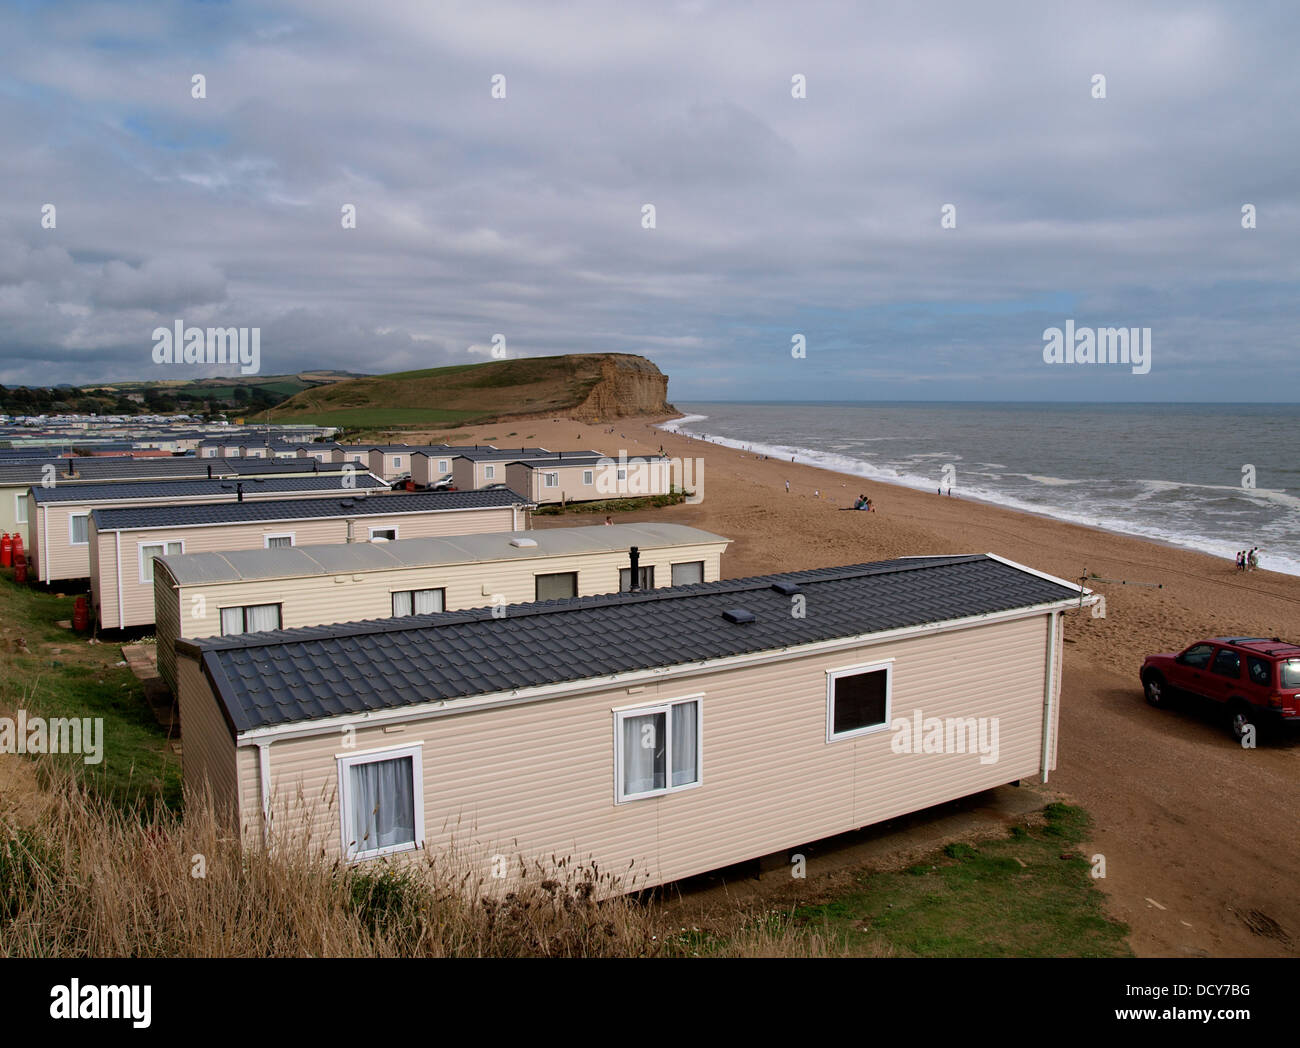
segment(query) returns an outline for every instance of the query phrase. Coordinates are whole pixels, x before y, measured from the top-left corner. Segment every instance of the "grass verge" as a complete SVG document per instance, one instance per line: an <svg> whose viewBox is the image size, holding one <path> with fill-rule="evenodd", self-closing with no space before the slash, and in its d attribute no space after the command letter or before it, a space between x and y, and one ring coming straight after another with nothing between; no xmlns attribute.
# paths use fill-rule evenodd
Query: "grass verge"
<svg viewBox="0 0 1300 1048"><path fill-rule="evenodd" d="M180 803L180 758L170 750L166 733L153 716L145 700L143 686L123 662L119 645L110 643L90 644L87 636L59 627L56 622L71 618L73 598L14 583L10 572L0 573L0 711L13 718L22 709L30 716L102 718L102 761L87 765L81 755L67 754L31 756L44 778L56 767L75 776L89 788L120 807L163 805L177 807Z"/></svg>
<svg viewBox="0 0 1300 1048"><path fill-rule="evenodd" d="M902 872L856 874L851 888L835 897L795 909L794 920L850 954L964 957L1093 957L1132 956L1126 942L1128 927L1105 916L1103 894L1091 876L1091 864L1077 849L1085 839L1090 819L1082 809L1054 802L1046 807L1042 826L1017 825L1006 838L980 841L977 845L955 844Z"/></svg>

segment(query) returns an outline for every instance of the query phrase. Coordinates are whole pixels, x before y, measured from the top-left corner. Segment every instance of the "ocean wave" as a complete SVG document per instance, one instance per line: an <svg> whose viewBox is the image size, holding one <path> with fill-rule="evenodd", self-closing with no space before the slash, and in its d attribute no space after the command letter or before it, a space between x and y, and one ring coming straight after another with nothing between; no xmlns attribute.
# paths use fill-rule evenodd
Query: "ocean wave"
<svg viewBox="0 0 1300 1048"><path fill-rule="evenodd" d="M1203 515L1203 506L1189 508L1186 521L1175 527L1168 523L1133 519L1126 512L1139 495L1110 498L1097 490L1100 485L1114 486L1114 481L1082 480L1031 474L1007 473L1038 485L1040 492L1058 491L1058 499L1048 502L1025 497L1029 492L1014 493L991 485L965 482L954 486L955 496L1130 536L1149 539L1232 561L1238 549L1254 544L1201 534L1192 523ZM714 434L686 433L727 448L742 449L774 458L794 457L799 464L810 465L855 478L890 483L920 491L936 491L941 485L941 478L890 465L872 463L833 451L736 439ZM1300 505L1300 499L1286 493L1226 486L1183 484L1175 481L1136 479L1121 482L1145 487L1147 495L1172 491L1181 487L1220 490L1280 505ZM1264 540L1260 561L1261 568L1300 577L1300 556L1288 549L1271 552ZM1255 536L1280 539L1287 533L1285 524L1277 535L1265 522L1255 522L1247 527ZM1078 492L1074 500L1063 502L1059 499L1072 487ZM913 458L942 458L938 453L924 453ZM958 473L958 479L981 475L972 471ZM681 424L707 417L689 416L676 422Z"/></svg>

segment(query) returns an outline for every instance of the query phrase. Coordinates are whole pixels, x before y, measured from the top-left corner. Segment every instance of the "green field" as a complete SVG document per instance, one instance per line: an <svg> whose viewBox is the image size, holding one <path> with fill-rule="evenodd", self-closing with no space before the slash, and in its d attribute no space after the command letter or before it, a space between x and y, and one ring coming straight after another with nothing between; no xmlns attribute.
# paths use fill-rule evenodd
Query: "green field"
<svg viewBox="0 0 1300 1048"><path fill-rule="evenodd" d="M0 574L0 706L9 711L26 710L30 716L103 718L103 761L89 766L80 757L68 755L31 757L39 761L58 761L112 803L125 807L137 801L149 805L160 797L169 808L180 808L180 758L170 750L165 730L155 720L145 700L143 685L123 663L120 643L88 644L89 636L61 628L55 623L71 618L73 598L13 583L11 571Z"/></svg>
<svg viewBox="0 0 1300 1048"><path fill-rule="evenodd" d="M483 412L412 408L343 408L339 409L276 415L276 422L297 422L317 425L345 427L349 429L433 426L466 424L483 417Z"/></svg>
<svg viewBox="0 0 1300 1048"><path fill-rule="evenodd" d="M1047 805L1043 826L1015 825L1008 836L966 844L952 844L905 871L856 874L850 887L829 899L797 908L794 923L816 930L851 954L942 957L1103 957L1132 955L1126 941L1128 927L1106 916L1103 893L1091 875L1090 862L1076 847L1085 842L1090 820L1082 809L1057 803Z"/></svg>

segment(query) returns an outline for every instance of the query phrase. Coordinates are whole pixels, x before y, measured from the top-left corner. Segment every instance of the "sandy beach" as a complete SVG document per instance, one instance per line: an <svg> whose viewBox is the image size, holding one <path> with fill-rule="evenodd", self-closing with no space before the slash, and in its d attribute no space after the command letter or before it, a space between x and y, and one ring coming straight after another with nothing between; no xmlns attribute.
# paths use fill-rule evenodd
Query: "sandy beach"
<svg viewBox="0 0 1300 1048"><path fill-rule="evenodd" d="M917 491L755 455L657 429L654 420L632 419L604 426L553 420L513 421L447 433L412 435L402 439L541 446L556 450L598 449L609 455L656 453L704 459L704 502L618 516L618 521L668 520L712 530L734 540L722 562L724 578L927 554L991 552L1075 582L1086 573L1162 587L1089 582L1106 599L1104 619L1085 609L1067 616L1059 769L1051 776L1050 789L1089 810L1095 822L1092 851L1105 855L1111 913L1131 926L1134 951L1146 956L1294 956L1300 946L1300 901L1290 883L1300 864L1300 835L1290 800L1300 778L1300 733L1243 751L1216 717L1194 711L1156 711L1145 704L1136 674L1145 653L1180 649L1203 635L1300 636L1300 587L1293 577L1267 572L1238 573L1229 562L1198 553L953 497ZM537 527L593 524L588 514L536 518ZM848 511L861 491L872 497L877 513Z"/></svg>

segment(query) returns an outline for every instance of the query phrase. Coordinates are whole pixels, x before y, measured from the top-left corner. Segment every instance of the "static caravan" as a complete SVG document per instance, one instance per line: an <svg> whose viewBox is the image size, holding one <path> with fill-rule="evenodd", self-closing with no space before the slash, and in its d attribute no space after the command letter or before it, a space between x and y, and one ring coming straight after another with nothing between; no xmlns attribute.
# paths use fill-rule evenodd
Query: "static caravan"
<svg viewBox="0 0 1300 1048"><path fill-rule="evenodd" d="M53 475L56 484L105 482L146 477L202 477L206 475L206 465L189 458L137 459L125 456L106 458L61 458L53 454L47 459L36 456L18 461L0 458L0 531L21 534L26 548L32 546L28 530L28 490Z"/></svg>
<svg viewBox="0 0 1300 1048"><path fill-rule="evenodd" d="M506 468L509 463L537 457L551 457L554 453L542 448L499 449L488 445L480 447L459 449L452 461L452 473L457 490L475 490L493 485L506 483Z"/></svg>
<svg viewBox="0 0 1300 1048"><path fill-rule="evenodd" d="M251 845L309 833L313 846L352 861L424 849L449 850L474 865L498 854L546 863L559 856L621 874L623 889L649 887L788 849L1049 771L1056 765L1063 613L1092 601L1088 590L991 555L916 558L508 608L503 618L486 609L176 643L185 785L210 791Z"/></svg>
<svg viewBox="0 0 1300 1048"><path fill-rule="evenodd" d="M337 544L166 556L153 561L158 667L163 678L175 691L174 644L179 637L202 637L515 603L714 581L721 577L721 556L730 540L708 532L678 524L639 524L548 529L370 543Z"/></svg>
<svg viewBox="0 0 1300 1048"><path fill-rule="evenodd" d="M410 467L411 480L417 488L429 488L452 474L453 451L423 448L412 452Z"/></svg>
<svg viewBox="0 0 1300 1048"><path fill-rule="evenodd" d="M539 504L648 496L667 494L671 491L670 462L666 457L656 455L615 459L596 452L567 452L544 458L532 458L506 464L505 484Z"/></svg>
<svg viewBox="0 0 1300 1048"><path fill-rule="evenodd" d="M36 566L35 578L42 582L89 577L89 518L95 508L160 506L267 499L333 498L345 492L342 474L322 474L302 477L219 477L197 480L128 481L110 484L35 486L28 493L28 517L32 522L30 552ZM352 489L369 492L387 489L379 478L367 473L346 479Z"/></svg>
<svg viewBox="0 0 1300 1048"><path fill-rule="evenodd" d="M268 549L317 544L373 541L520 530L527 526L530 505L514 492L506 491L359 495L345 498L255 501L157 507L92 510L89 541L92 602L102 628L117 629L154 623L153 559L160 556L245 549Z"/></svg>

